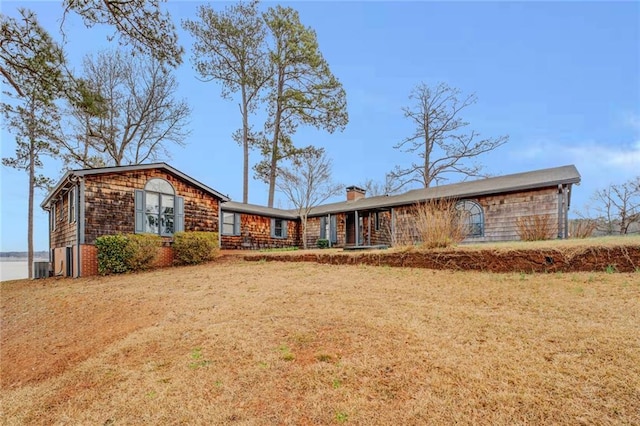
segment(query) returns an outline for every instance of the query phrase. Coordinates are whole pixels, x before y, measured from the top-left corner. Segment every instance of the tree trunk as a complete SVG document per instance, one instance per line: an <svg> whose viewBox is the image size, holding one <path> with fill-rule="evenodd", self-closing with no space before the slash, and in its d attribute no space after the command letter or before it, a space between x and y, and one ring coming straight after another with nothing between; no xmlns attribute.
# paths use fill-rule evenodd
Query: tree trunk
<svg viewBox="0 0 640 426"><path fill-rule="evenodd" d="M282 108L281 101L284 85L284 81L283 70L280 70L278 78L278 83L276 103L277 103L274 121L274 132L272 144L272 152L269 176L269 184L268 207L273 207L274 201L275 188L278 154L278 144L280 133L280 122L282 115Z"/></svg>
<svg viewBox="0 0 640 426"><path fill-rule="evenodd" d="M430 142L429 131L429 117L425 116L424 120L425 120L424 128L425 136L425 147L424 170L424 175L423 173L424 181L424 187L429 188L431 181L431 174L429 169L430 167L430 156L432 149L432 145L428 142Z"/></svg>
<svg viewBox="0 0 640 426"><path fill-rule="evenodd" d="M248 185L249 163L249 138L247 98L245 86L243 84L242 89L242 103L241 110L243 122L243 203L248 203Z"/></svg>
<svg viewBox="0 0 640 426"><path fill-rule="evenodd" d="M32 269L34 255L33 238L33 216L35 177L35 151L34 153L35 146L33 137L30 137L29 169L29 183L28 202L28 257L27 255L28 263L27 267L28 269L28 278L33 279L33 267Z"/></svg>
<svg viewBox="0 0 640 426"><path fill-rule="evenodd" d="M302 226L302 235L303 245L303 249L307 250L307 216L305 215L301 218Z"/></svg>

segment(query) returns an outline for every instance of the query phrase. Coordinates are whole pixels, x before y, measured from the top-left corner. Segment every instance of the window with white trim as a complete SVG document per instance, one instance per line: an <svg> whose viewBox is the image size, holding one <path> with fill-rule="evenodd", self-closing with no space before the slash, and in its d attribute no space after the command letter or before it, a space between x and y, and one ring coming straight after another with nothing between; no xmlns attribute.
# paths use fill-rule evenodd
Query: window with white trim
<svg viewBox="0 0 640 426"><path fill-rule="evenodd" d="M467 227L468 231L467 237L482 237L484 234L484 217L483 210L480 204L475 201L469 200L461 200L456 203L455 208L459 212L460 218Z"/></svg>

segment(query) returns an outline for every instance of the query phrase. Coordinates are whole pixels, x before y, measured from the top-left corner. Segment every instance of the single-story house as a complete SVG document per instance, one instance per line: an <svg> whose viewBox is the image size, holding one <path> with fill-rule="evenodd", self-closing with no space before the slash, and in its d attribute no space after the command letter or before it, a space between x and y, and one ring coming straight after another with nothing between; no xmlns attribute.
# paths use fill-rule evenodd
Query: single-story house
<svg viewBox="0 0 640 426"><path fill-rule="evenodd" d="M172 261L171 245L173 233L180 231L199 231L218 232L222 249L255 249L302 246L301 222L297 211L235 202L219 192L164 163L151 164L68 171L40 206L49 212L51 262L54 274L68 276L84 276L97 274L97 252L94 241L101 235L121 233L158 233L165 242L158 265L169 265ZM367 197L364 190L355 186L346 187L346 201L315 206L307 217L307 244L313 248L319 239L327 239L332 247L367 245L393 245L403 224L411 223L411 206L429 200L447 199L456 200L456 208L466 212L464 217L469 221L467 241L501 241L518 239L517 218L536 215L553 218L553 226L559 238L568 238L568 216L572 185L580 183L580 176L574 165L559 167L409 191L402 194Z"/></svg>
<svg viewBox="0 0 640 426"><path fill-rule="evenodd" d="M570 205L572 185L580 183L580 175L574 165L559 167L413 190L401 194L366 197L363 189L356 187L347 187L346 201L318 206L309 213L308 228L320 230L308 233L308 244L314 244L316 238L329 238L332 245L342 246L357 245L393 245L406 222L411 220L411 207L418 203L434 200L450 199L456 201L456 208L466 212L469 232L465 242L513 241L519 239L517 222L518 218L536 215L550 218L558 238L568 238L568 212Z"/></svg>

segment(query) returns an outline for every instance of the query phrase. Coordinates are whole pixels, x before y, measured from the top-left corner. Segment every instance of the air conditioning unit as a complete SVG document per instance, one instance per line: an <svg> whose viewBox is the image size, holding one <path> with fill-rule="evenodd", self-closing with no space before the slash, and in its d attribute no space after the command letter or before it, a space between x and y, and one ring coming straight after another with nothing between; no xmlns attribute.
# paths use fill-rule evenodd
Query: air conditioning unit
<svg viewBox="0 0 640 426"><path fill-rule="evenodd" d="M35 261L37 262L33 262L33 278L36 279L45 278L49 277L50 265L50 263L46 261Z"/></svg>

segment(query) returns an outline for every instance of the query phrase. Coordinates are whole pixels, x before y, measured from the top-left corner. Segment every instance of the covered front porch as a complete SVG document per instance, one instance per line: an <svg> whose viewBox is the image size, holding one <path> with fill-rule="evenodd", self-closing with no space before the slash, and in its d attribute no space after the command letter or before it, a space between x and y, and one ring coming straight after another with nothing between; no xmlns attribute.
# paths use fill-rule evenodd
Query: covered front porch
<svg viewBox="0 0 640 426"><path fill-rule="evenodd" d="M344 213L345 227L345 247L382 246L392 246L393 214L393 208L389 209L379 209L363 211L358 210Z"/></svg>

